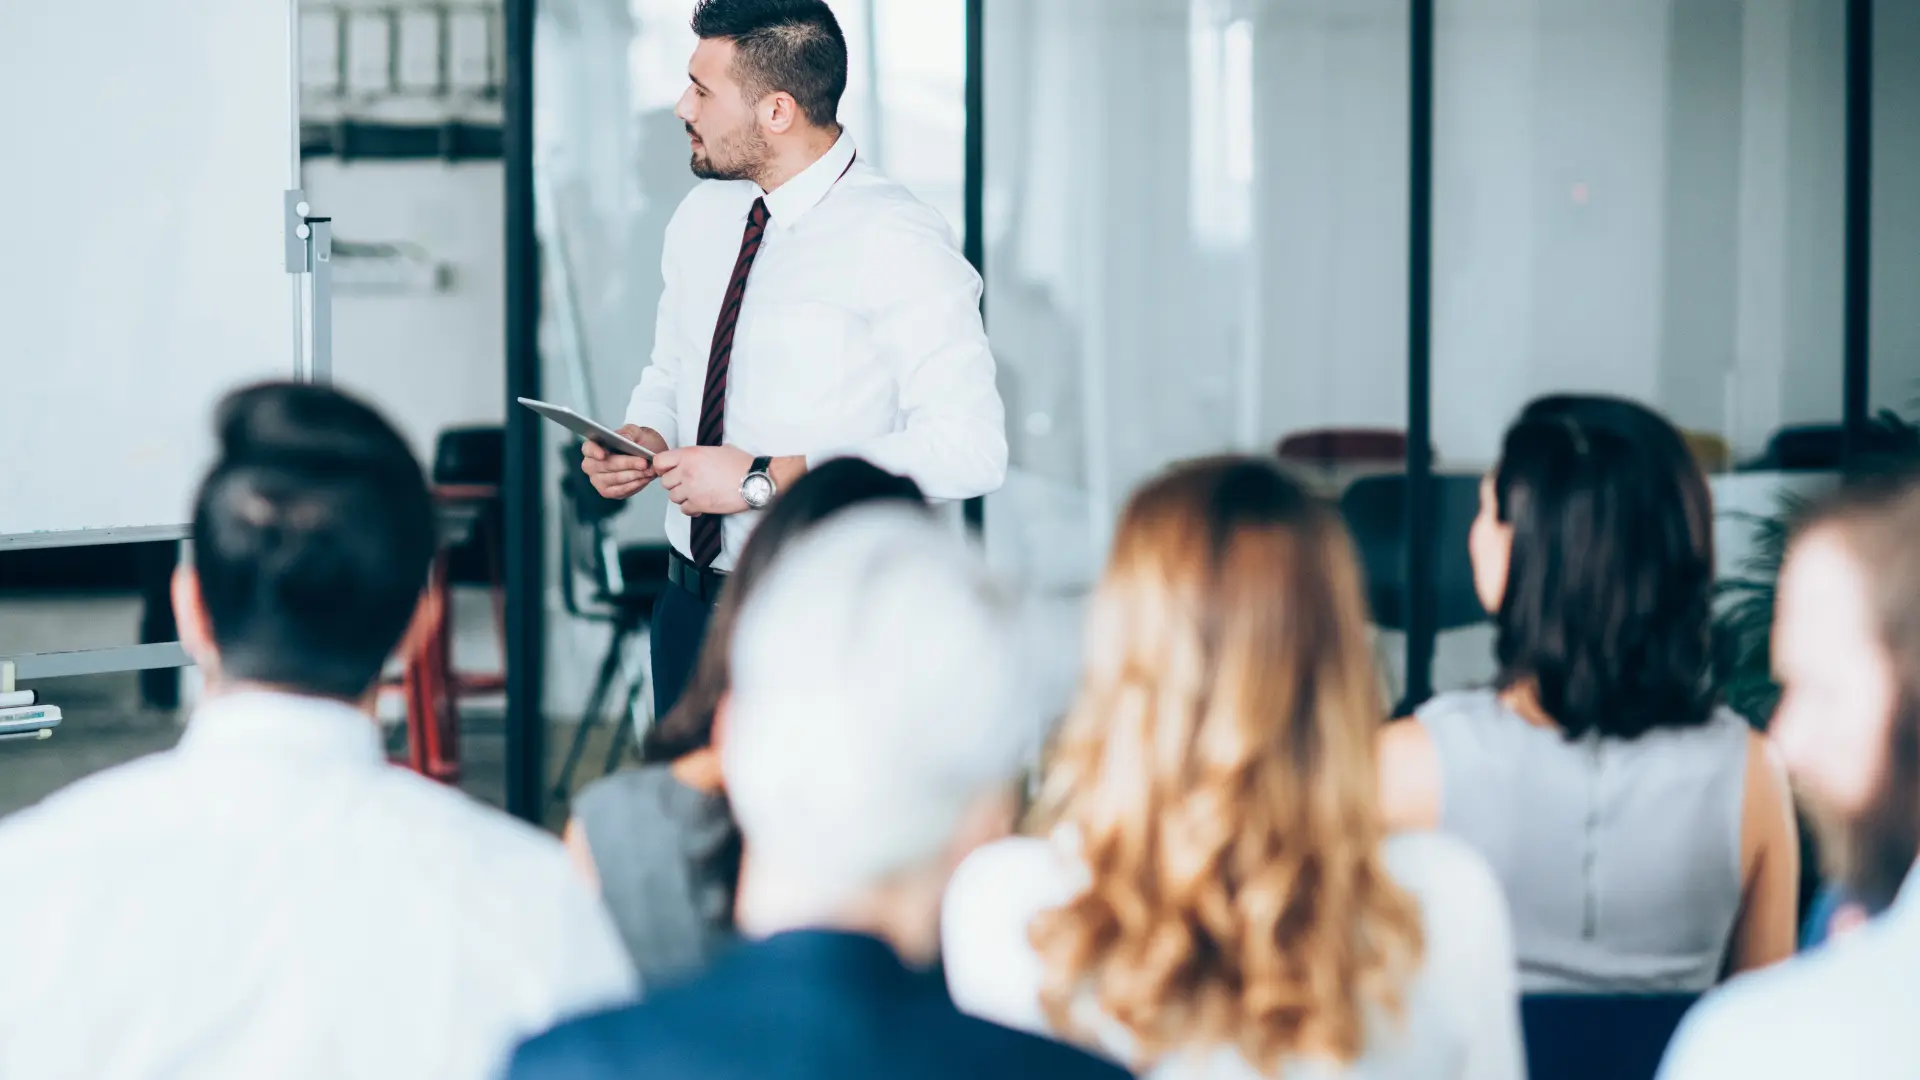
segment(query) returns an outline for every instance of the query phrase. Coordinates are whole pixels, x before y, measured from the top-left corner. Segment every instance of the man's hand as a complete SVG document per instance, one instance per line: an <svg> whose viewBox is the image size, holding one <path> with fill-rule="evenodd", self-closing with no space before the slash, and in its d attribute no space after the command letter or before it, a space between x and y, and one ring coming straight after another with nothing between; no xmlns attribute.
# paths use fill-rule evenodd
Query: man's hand
<svg viewBox="0 0 1920 1080"><path fill-rule="evenodd" d="M746 451L730 446L689 446L657 455L653 464L671 500L690 516L739 513L749 509L740 489L754 459Z"/></svg>
<svg viewBox="0 0 1920 1080"><path fill-rule="evenodd" d="M655 465L643 458L612 454L598 444L588 441L583 443L583 468L595 488L604 498L625 500L644 489L659 473ZM664 437L652 429L628 425L619 429L620 434L659 455L668 450Z"/></svg>

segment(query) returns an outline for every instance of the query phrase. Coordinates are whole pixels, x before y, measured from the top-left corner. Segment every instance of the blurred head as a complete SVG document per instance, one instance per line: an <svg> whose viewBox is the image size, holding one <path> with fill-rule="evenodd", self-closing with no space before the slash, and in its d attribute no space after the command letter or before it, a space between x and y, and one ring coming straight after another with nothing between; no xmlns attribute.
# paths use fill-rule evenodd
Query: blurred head
<svg viewBox="0 0 1920 1080"><path fill-rule="evenodd" d="M1110 560L1089 615L1084 681L1047 774L1039 813L1074 836L1092 876L1086 892L1035 922L1031 935L1047 969L1042 1000L1058 1026L1069 1024L1069 1003L1090 988L1104 1011L1130 1029L1147 1060L1194 1046L1232 1045L1263 1071L1289 1052L1323 1053L1352 1061L1362 1047L1368 1005L1394 1008L1422 950L1416 907L1386 874L1379 852L1384 833L1376 796L1375 734L1386 715L1372 661L1357 558L1337 514L1264 459L1226 458L1183 464L1139 490L1122 513Z"/></svg>
<svg viewBox="0 0 1920 1080"><path fill-rule="evenodd" d="M1480 512L1469 537L1476 589L1497 624L1498 686L1532 688L1542 709L1572 739L1590 730L1629 739L1651 728L1700 724L1711 715L1709 619L1713 576L1712 509L1705 478L1679 432L1660 416L1633 402L1605 397L1556 395L1530 403L1507 432L1498 466L1483 482Z"/></svg>
<svg viewBox="0 0 1920 1080"><path fill-rule="evenodd" d="M1837 873L1871 911L1889 905L1920 851L1920 482L1911 476L1850 488L1813 510L1796 529L1778 584L1771 661L1783 694L1769 731L1785 759L1797 789L1828 840L1822 846Z"/></svg>
<svg viewBox="0 0 1920 1080"><path fill-rule="evenodd" d="M675 109L691 136L693 172L702 179L758 179L783 145L838 131L837 108L847 84L848 62L846 42L836 18L823 0L698 0L691 23L699 42L689 64L690 85Z"/></svg>
<svg viewBox="0 0 1920 1080"><path fill-rule="evenodd" d="M738 912L741 926L754 933L827 923L880 895L907 890L924 900L924 933L934 937L939 896L952 869L974 847L1006 832L1014 812L1012 784L1036 743L1040 722L1018 665L1019 609L952 529L909 507L865 507L842 514L790 545L742 607L733 645L733 688L726 711L728 734L720 750L728 792L747 852Z"/></svg>
<svg viewBox="0 0 1920 1080"><path fill-rule="evenodd" d="M224 400L215 415L220 454L194 501L191 563L175 574L174 601L184 646L216 684L251 684L329 698L358 701L370 690L414 617L436 547L435 523L422 470L401 436L367 405L336 391L312 385L270 384L241 391Z"/></svg>
<svg viewBox="0 0 1920 1080"><path fill-rule="evenodd" d="M750 595L775 558L793 540L845 509L872 503L889 502L924 509L927 502L915 481L885 471L860 458L839 458L810 470L777 498L754 529L715 608L693 678L675 706L646 736L641 756L649 762L667 762L711 744L714 713L728 690L732 634L743 599Z"/></svg>

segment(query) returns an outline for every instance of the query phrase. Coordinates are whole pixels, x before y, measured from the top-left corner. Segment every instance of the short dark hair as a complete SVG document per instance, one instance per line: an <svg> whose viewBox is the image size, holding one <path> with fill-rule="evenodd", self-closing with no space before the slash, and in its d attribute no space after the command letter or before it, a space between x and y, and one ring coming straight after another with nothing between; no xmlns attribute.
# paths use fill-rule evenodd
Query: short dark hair
<svg viewBox="0 0 1920 1080"><path fill-rule="evenodd" d="M669 761L710 744L714 712L730 684L730 637L741 606L782 550L804 533L845 510L870 503L894 501L925 507L923 491L912 479L885 471L861 458L833 459L806 473L773 503L762 520L758 523L727 582L712 618L693 678L674 708L654 726L643 741L642 758L650 762Z"/></svg>
<svg viewBox="0 0 1920 1080"><path fill-rule="evenodd" d="M215 413L220 455L200 487L194 506L192 563L225 676L335 699L355 700L371 688L410 623L425 585L436 542L434 517L422 469L401 435L370 407L338 391L312 385L275 383L237 391Z"/></svg>
<svg viewBox="0 0 1920 1080"><path fill-rule="evenodd" d="M837 124L837 108L848 82L848 52L845 37L835 15L823 0L698 0L692 18L692 29L699 38L732 40L737 50L733 72L750 102L782 90L791 95L810 122L822 128Z"/></svg>
<svg viewBox="0 0 1920 1080"><path fill-rule="evenodd" d="M1634 402L1602 396L1554 395L1531 402L1506 434L1493 485L1499 518L1512 526L1512 546L1505 588L1496 617L1500 688L1531 681L1542 709L1572 739L1591 731L1628 740L1654 728L1699 725L1712 715L1710 619L1713 572L1712 509L1706 479L1679 432L1661 416Z"/></svg>

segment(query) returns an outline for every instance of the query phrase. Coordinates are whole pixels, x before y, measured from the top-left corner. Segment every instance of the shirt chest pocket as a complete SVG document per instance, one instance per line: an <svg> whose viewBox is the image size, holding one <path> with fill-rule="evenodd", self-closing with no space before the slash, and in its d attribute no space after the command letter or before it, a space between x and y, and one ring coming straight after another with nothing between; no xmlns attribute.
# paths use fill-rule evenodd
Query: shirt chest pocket
<svg viewBox="0 0 1920 1080"><path fill-rule="evenodd" d="M751 308L742 324L731 367L738 393L757 420L777 427L792 424L811 425L846 397L867 345L864 321L852 312L829 304L810 301L772 302Z"/></svg>

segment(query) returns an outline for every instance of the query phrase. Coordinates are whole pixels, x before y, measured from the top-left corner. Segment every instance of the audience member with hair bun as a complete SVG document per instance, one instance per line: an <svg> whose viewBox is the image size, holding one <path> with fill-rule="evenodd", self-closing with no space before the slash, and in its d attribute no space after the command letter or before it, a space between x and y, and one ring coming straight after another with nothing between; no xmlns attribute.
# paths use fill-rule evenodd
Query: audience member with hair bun
<svg viewBox="0 0 1920 1080"><path fill-rule="evenodd" d="M1044 836L998 842L964 863L947 894L943 939L947 976L957 1004L978 1016L1081 1043L1160 1080L1253 1080L1260 1077L1462 1077L1497 1080L1522 1076L1513 954L1500 888L1482 860L1460 841L1430 833L1389 838L1376 801L1375 735L1384 711L1370 653L1358 561L1338 515L1266 460L1227 458L1181 465L1138 491L1122 514L1111 556L1089 613L1083 685L1046 770L1037 818Z"/></svg>
<svg viewBox="0 0 1920 1080"><path fill-rule="evenodd" d="M552 836L388 761L374 707L382 668L410 636L436 548L429 486L402 436L368 405L324 386L269 383L230 395L213 425L222 450L193 499L191 552L172 582L181 643L204 676L205 692L175 748L99 772L0 823L0 1077L338 1079L352 1076L489 1080L518 1041L572 1015L629 1000L638 987L614 926Z"/></svg>
<svg viewBox="0 0 1920 1080"><path fill-rule="evenodd" d="M1710 682L1710 607L1713 585L1712 507L1706 480L1676 428L1634 402L1602 397L1552 395L1529 404L1505 435L1499 464L1484 479L1470 543L1475 585L1496 626L1498 675L1487 689L1442 694L1383 733L1381 789L1390 820L1399 828L1438 828L1467 840L1493 864L1512 906L1522 989L1531 992L1700 992L1723 976L1782 960L1794 950L1799 852L1785 781L1762 740L1735 714L1717 706Z"/></svg>

